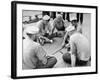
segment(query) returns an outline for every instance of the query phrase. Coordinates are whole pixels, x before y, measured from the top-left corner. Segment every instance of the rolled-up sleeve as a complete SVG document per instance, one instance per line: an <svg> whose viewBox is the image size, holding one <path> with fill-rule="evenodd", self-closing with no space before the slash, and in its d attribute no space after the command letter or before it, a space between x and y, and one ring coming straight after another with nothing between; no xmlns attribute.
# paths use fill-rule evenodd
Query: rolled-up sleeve
<svg viewBox="0 0 100 80"><path fill-rule="evenodd" d="M43 64L46 64L47 62L46 53L44 49L40 46L39 45L36 49L36 55L40 61L42 61Z"/></svg>

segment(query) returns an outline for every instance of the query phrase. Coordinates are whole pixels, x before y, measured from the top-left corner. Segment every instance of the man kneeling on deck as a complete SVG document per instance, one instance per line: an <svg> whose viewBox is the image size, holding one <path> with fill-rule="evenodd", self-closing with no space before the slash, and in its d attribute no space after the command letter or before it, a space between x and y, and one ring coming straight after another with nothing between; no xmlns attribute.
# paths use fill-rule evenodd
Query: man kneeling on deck
<svg viewBox="0 0 100 80"><path fill-rule="evenodd" d="M44 15L42 19L43 20L38 21L36 27L40 28L39 29L39 35L40 33L39 39L39 43L42 45L44 45L44 43L53 43L52 37L51 34L51 26L49 22L50 20L50 16L46 15Z"/></svg>
<svg viewBox="0 0 100 80"><path fill-rule="evenodd" d="M31 31L32 30L28 30L27 29L26 34L29 36L27 37L23 40L23 60L21 61L23 61L22 65L23 63L22 68L25 69L34 69L47 68L51 68L56 64L57 60L55 57L48 56L46 52L44 50L39 43L35 42L34 42L33 38L34 40L36 36L34 36L38 33L39 29L34 27L35 28Z"/></svg>
<svg viewBox="0 0 100 80"><path fill-rule="evenodd" d="M70 50L71 51L63 55L63 60L68 63L70 63L72 67L77 66L87 66L88 64L87 63L89 62L90 58L90 47L88 39L82 34L81 33L77 31L75 26L72 27L74 28L69 28L69 30L67 30L68 33L70 37L69 38Z"/></svg>
<svg viewBox="0 0 100 80"><path fill-rule="evenodd" d="M63 37L65 33L65 29L64 22L63 18L61 14L57 14L55 19L54 19L53 23L52 36L57 37ZM56 29L56 33L55 31Z"/></svg>

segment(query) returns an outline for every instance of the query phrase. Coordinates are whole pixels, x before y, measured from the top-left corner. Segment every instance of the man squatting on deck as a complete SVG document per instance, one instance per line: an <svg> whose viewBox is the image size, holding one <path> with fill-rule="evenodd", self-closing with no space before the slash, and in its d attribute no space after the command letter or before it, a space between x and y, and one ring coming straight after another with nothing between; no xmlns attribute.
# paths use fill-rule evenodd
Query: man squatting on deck
<svg viewBox="0 0 100 80"><path fill-rule="evenodd" d="M70 51L62 55L64 56L62 57L65 62L70 63L72 67L77 66L87 66L88 64L86 63L88 63L90 59L90 54L91 56L90 51L90 47L88 39L81 33L79 32L81 31L77 31L77 20L72 20L71 23L72 25L67 28L66 29L67 32L66 32L62 46L63 48L65 45L65 43L64 43L66 39L70 42L66 45L68 45L69 43L70 47Z"/></svg>

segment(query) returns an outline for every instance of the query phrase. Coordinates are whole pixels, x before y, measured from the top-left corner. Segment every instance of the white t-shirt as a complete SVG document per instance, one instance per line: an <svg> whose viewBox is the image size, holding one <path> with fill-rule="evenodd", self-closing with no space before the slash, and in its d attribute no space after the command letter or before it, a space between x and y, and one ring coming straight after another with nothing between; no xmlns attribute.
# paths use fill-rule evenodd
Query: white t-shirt
<svg viewBox="0 0 100 80"><path fill-rule="evenodd" d="M86 61L89 60L91 54L90 53L90 47L88 39L82 34L78 32L75 33L70 36L70 40L71 50L72 54L75 54L76 55L78 59Z"/></svg>

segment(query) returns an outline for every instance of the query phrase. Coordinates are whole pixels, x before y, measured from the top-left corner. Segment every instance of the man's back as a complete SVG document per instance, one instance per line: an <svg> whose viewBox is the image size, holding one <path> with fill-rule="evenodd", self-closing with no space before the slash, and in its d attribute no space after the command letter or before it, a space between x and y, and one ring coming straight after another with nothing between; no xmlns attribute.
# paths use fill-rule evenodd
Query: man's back
<svg viewBox="0 0 100 80"><path fill-rule="evenodd" d="M29 39L24 39L23 42L23 69L35 68L36 67L37 59L36 57L35 59L36 52L35 54L36 48L37 47L40 45L36 43ZM32 59L32 60L31 61L31 59ZM33 63L34 63L34 64L33 65Z"/></svg>
<svg viewBox="0 0 100 80"><path fill-rule="evenodd" d="M83 35L82 34L77 32L78 33L74 33L70 38L70 40L73 47L74 45L74 52L76 49L77 57L81 60L85 60L83 61L87 60L86 61L90 58L90 47L88 39Z"/></svg>
<svg viewBox="0 0 100 80"><path fill-rule="evenodd" d="M24 38L23 45L23 69L32 69L37 68L38 62L41 61L41 64L46 64L47 62L46 53L42 47L40 46L41 45L35 42L29 38L25 39Z"/></svg>

